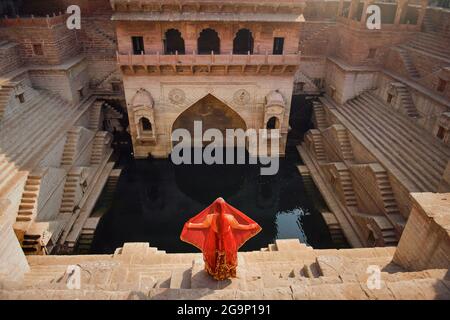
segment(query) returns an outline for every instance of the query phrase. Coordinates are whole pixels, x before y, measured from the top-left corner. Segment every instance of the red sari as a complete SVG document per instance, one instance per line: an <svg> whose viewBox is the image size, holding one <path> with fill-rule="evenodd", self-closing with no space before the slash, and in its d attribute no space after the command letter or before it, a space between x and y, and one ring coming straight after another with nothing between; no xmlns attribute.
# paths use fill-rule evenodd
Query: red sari
<svg viewBox="0 0 450 320"><path fill-rule="evenodd" d="M204 258L206 271L217 280L223 280L232 277L236 277L237 257L237 251L246 241L261 231L261 227L255 222L240 211L225 202L222 198L218 198L212 204L185 223L180 237L182 241L192 244L201 250Z"/></svg>

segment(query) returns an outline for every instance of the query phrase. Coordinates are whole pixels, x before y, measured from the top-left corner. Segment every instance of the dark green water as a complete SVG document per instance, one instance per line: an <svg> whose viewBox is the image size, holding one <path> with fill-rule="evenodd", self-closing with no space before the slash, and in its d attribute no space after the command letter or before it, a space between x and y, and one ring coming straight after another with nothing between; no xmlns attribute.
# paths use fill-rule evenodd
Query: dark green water
<svg viewBox="0 0 450 320"><path fill-rule="evenodd" d="M280 159L280 170L276 176L260 176L259 165L186 165L176 166L169 160L138 160L128 159L121 162L124 168L111 207L103 217L96 232L92 248L92 253L111 253L125 242L148 242L153 246L168 252L196 252L195 248L179 240L179 236L184 223L191 217L198 213L218 197L222 197L232 205L245 213L261 225L262 231L242 247L242 251L257 250L279 239L295 238L316 248L328 248L333 247L327 227L319 212L315 211L312 200L305 191L302 179L297 170L296 165L300 164L300 159L294 148L290 147L285 158Z"/></svg>

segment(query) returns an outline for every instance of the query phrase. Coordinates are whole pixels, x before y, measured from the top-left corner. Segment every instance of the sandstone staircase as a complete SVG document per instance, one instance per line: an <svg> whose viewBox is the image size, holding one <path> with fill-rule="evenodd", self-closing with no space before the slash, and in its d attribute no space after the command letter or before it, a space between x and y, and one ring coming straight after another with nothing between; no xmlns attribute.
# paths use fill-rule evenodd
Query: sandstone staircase
<svg viewBox="0 0 450 320"><path fill-rule="evenodd" d="M72 215L74 211L75 207L75 203L80 179L80 169L76 168L67 174L67 175L64 187L63 195L60 208L60 215Z"/></svg>
<svg viewBox="0 0 450 320"><path fill-rule="evenodd" d="M337 167L339 176L339 180L341 185L345 201L345 205L348 207L357 207L357 202L356 197L350 172L347 167L343 164L339 165L341 166L337 165Z"/></svg>
<svg viewBox="0 0 450 320"><path fill-rule="evenodd" d="M311 129L313 130L309 130L308 134L309 134L313 141L314 149L317 161L326 161L327 159L323 142L323 138L319 130Z"/></svg>
<svg viewBox="0 0 450 320"><path fill-rule="evenodd" d="M104 131L100 131L102 132L97 132L94 139L93 144L90 163L93 165L97 165L101 163L105 154L105 148L107 147L106 140L104 140L108 137L109 133Z"/></svg>
<svg viewBox="0 0 450 320"><path fill-rule="evenodd" d="M13 89L14 89L13 86L3 85L2 84L0 91L0 123L2 120L4 112L6 109L12 93Z"/></svg>
<svg viewBox="0 0 450 320"><path fill-rule="evenodd" d="M63 137L67 129L67 123L71 123L80 110L57 96L41 90L37 91L32 89L27 89L24 93L34 92L33 99L28 99L18 110L4 118L0 130L0 151L7 156L9 162L13 162L16 167L20 168L24 167L31 168L35 166L37 161L42 158L43 150L50 147L55 140ZM0 181L0 189L14 179L14 175L10 175Z"/></svg>
<svg viewBox="0 0 450 320"><path fill-rule="evenodd" d="M425 14L425 15L422 26L424 31L427 32L436 32L436 28L433 22L431 17L427 14Z"/></svg>
<svg viewBox="0 0 450 320"><path fill-rule="evenodd" d="M431 54L435 56L449 60L450 54L450 48L448 44L448 39L442 36L442 34L433 32L420 32L413 40L406 45L407 47L422 51L423 52Z"/></svg>
<svg viewBox="0 0 450 320"><path fill-rule="evenodd" d="M77 145L80 135L81 127L76 127L71 129L67 132L67 136L61 162L61 166L70 166L72 165L75 158Z"/></svg>
<svg viewBox="0 0 450 320"><path fill-rule="evenodd" d="M17 230L21 230L25 232L29 227L35 218L37 214L38 200L41 181L42 177L42 173L30 173L25 185L24 190L20 204L18 214L16 218L16 223L13 227Z"/></svg>
<svg viewBox="0 0 450 320"><path fill-rule="evenodd" d="M402 106L406 115L412 118L417 118L420 116L418 111L412 99L411 94L406 86L402 84L398 84L396 87L398 95L399 98Z"/></svg>
<svg viewBox="0 0 450 320"><path fill-rule="evenodd" d="M121 170L122 169L114 169L109 176L103 191L102 200L106 203L111 204L113 200L117 187L120 178Z"/></svg>
<svg viewBox="0 0 450 320"><path fill-rule="evenodd" d="M85 21L85 30L87 31L82 34L83 38L82 39L85 53L90 54L97 55L101 55L108 58L113 58L117 49L117 44L114 26L111 21L109 17L104 17L105 20L97 23L96 19L86 18Z"/></svg>
<svg viewBox="0 0 450 320"><path fill-rule="evenodd" d="M348 248L349 246L346 238L341 226L337 220L334 214L330 212L321 212L322 215L327 225L332 241L336 248Z"/></svg>
<svg viewBox="0 0 450 320"><path fill-rule="evenodd" d="M13 228L25 254L37 254L40 252L41 244L40 242L42 234L37 234L33 228L38 212L38 205L39 195L42 177L45 171L40 171L29 174L25 185L17 216Z"/></svg>
<svg viewBox="0 0 450 320"><path fill-rule="evenodd" d="M33 223L31 227L27 231L21 244L22 248L24 252L27 256L32 255L41 255L45 254L45 246L43 243L46 231L46 223Z"/></svg>
<svg viewBox="0 0 450 320"><path fill-rule="evenodd" d="M113 106L107 103L105 105L105 109L108 114L110 118L121 119L123 118L123 116L122 112L118 110Z"/></svg>
<svg viewBox="0 0 450 320"><path fill-rule="evenodd" d="M398 240L397 233L395 228L385 217L379 216L373 216L372 218L375 222L376 224L376 228L380 230L379 231L381 234L384 246L390 246L394 247L398 245Z"/></svg>
<svg viewBox="0 0 450 320"><path fill-rule="evenodd" d="M316 128L321 131L326 129L329 126L327 121L324 109L321 103L314 103L313 108L314 112L315 124Z"/></svg>
<svg viewBox="0 0 450 320"><path fill-rule="evenodd" d="M103 102L101 101L96 101L91 107L91 109L89 115L89 120L88 129L95 131L99 130L101 114L102 112L102 108Z"/></svg>
<svg viewBox="0 0 450 320"><path fill-rule="evenodd" d="M384 168L379 165L371 165L375 175L376 181L380 194L383 204L384 211L388 219L394 226L398 226L400 232L403 228L406 222L401 214L397 204L397 202L392 189L388 174Z"/></svg>
<svg viewBox="0 0 450 320"><path fill-rule="evenodd" d="M341 125L336 125L337 131L336 129L337 134L337 138L339 142L339 145L340 149L343 159L349 161L353 161L354 159L353 151L348 134L347 130Z"/></svg>
<svg viewBox="0 0 450 320"><path fill-rule="evenodd" d="M402 48L398 48L398 51L403 61L405 68L407 71L410 77L414 79L420 78L420 74L416 68L408 51L407 50L407 49Z"/></svg>
<svg viewBox="0 0 450 320"><path fill-rule="evenodd" d="M353 135L372 151L388 170L394 170L394 174L399 174L398 178L404 180L409 191L436 191L450 156L450 148L436 139L427 132L413 124L405 117L388 109L383 102L368 92L354 98L338 109L330 109Z"/></svg>
<svg viewBox="0 0 450 320"><path fill-rule="evenodd" d="M98 88L102 87L103 84L107 81L112 78L113 75L117 74L117 69L113 69L105 74L102 78L98 79L99 80L92 81L91 87L94 88Z"/></svg>
<svg viewBox="0 0 450 320"><path fill-rule="evenodd" d="M396 248L375 248L331 250L315 250L292 240L277 240L273 251L240 252L238 256L239 262L237 278L226 281L215 281L205 273L201 254L168 254L140 243L126 244L112 255L64 256L32 256L28 258L31 268L21 283L13 284L6 290L0 291L0 295L6 299L172 299L182 300L203 299L337 299L418 299L449 298L450 292L443 282L448 280L448 270L438 269L415 272L408 272L391 261ZM376 265L380 268L383 282L381 289L371 289L367 287L368 267ZM68 266L77 266L80 277L80 288L68 288L69 279Z"/></svg>
<svg viewBox="0 0 450 320"><path fill-rule="evenodd" d="M92 26L94 31L99 35L108 41L113 45L116 45L117 43L116 37L114 33L114 26L112 25L110 29L112 29L107 31L106 32L105 26L101 26L97 23L94 21L92 21Z"/></svg>
<svg viewBox="0 0 450 320"><path fill-rule="evenodd" d="M81 234L78 241L76 250L77 254L89 254L91 250L91 246L94 238L95 232L96 229L100 219L99 217L91 217L89 218L88 218L82 229Z"/></svg>

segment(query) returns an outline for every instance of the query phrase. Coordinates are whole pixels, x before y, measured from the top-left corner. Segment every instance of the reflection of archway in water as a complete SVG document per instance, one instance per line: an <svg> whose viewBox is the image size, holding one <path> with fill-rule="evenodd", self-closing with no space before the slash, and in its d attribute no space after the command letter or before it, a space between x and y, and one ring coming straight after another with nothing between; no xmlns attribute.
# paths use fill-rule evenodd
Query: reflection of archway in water
<svg viewBox="0 0 450 320"><path fill-rule="evenodd" d="M195 165L196 164L175 166L175 180L179 190L192 199L197 201L207 206L218 197L222 197L228 199L239 192L245 183L246 171L253 169L248 165L220 165L216 164L212 165L201 164ZM228 151L224 150L224 153Z"/></svg>
<svg viewBox="0 0 450 320"><path fill-rule="evenodd" d="M193 165L181 165L175 167L175 173L176 181L180 189L188 196L202 203L207 204L211 203L215 198L220 197L227 198L236 193L240 188L244 182L244 170L248 170L248 165L222 165L218 164L212 165ZM220 130L225 138L226 129L241 129L246 130L246 126L245 122L240 115L224 103L210 94L209 94L184 111L175 121L173 125L172 130L183 128L188 130L193 138L194 136L194 121L202 121L202 126L203 132L211 128ZM232 150L223 149L224 160L225 162L225 155ZM193 162L194 149L191 149L191 158ZM234 154L237 155L237 150L233 149ZM204 143L206 146L209 142Z"/></svg>

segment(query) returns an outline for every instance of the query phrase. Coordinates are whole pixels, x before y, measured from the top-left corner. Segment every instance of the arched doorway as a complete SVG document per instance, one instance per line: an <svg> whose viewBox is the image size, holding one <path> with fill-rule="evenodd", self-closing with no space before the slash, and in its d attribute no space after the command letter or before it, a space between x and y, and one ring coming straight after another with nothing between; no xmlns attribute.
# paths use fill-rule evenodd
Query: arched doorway
<svg viewBox="0 0 450 320"><path fill-rule="evenodd" d="M173 124L172 131L180 128L187 129L193 138L194 134L194 121L202 121L202 126L203 132L211 128L220 130L225 137L226 129L241 129L246 130L246 126L245 122L239 114L224 103L212 95L209 94L197 102L180 114Z"/></svg>
<svg viewBox="0 0 450 320"><path fill-rule="evenodd" d="M209 28L207 29L202 30L198 39L198 54L211 54L212 51L215 54L220 54L220 39L217 32L214 30Z"/></svg>
<svg viewBox="0 0 450 320"><path fill-rule="evenodd" d="M254 41L251 31L247 29L240 29L236 34L236 35L233 42L233 54L248 54L249 51L252 55L253 53Z"/></svg>
<svg viewBox="0 0 450 320"><path fill-rule="evenodd" d="M165 54L185 54L185 43L183 38L182 37L181 32L176 29L170 29L165 32L164 47Z"/></svg>
<svg viewBox="0 0 450 320"><path fill-rule="evenodd" d="M140 121L141 130L144 132L151 132L152 130L152 126L150 121L146 118L141 118Z"/></svg>
<svg viewBox="0 0 450 320"><path fill-rule="evenodd" d="M268 130L275 129L279 129L280 127L279 119L276 117L271 117L267 122L266 129L270 129Z"/></svg>

